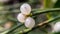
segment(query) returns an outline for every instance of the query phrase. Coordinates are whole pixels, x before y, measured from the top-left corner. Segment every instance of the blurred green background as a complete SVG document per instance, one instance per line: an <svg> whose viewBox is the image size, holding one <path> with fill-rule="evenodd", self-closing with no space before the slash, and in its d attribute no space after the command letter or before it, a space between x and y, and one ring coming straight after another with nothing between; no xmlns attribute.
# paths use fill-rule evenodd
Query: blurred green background
<svg viewBox="0 0 60 34"><path fill-rule="evenodd" d="M17 18L18 13L20 13L20 7L23 3L27 3L31 5L32 11L37 12L41 10L46 9L56 8L60 8L60 0L0 0L0 34L7 34L5 33L11 34L21 34L18 32L22 31L25 32L23 30L27 28L23 25L21 25L21 23L17 20L16 16ZM56 12L50 12L42 14L35 15L34 20L35 18L36 24L36 25L50 19L51 18L53 18L59 15L60 16L60 10L56 10L55 10ZM25 33L22 34L51 34L52 28L52 27L51 23L49 23L41 27L35 29L29 32ZM60 20L56 20L58 21L54 21L53 24L53 26L55 22L60 21ZM20 24L21 26L22 27L19 26ZM57 11L59 11L58 13ZM18 26L20 27L17 27ZM10 32L11 33L9 33L9 32Z"/></svg>

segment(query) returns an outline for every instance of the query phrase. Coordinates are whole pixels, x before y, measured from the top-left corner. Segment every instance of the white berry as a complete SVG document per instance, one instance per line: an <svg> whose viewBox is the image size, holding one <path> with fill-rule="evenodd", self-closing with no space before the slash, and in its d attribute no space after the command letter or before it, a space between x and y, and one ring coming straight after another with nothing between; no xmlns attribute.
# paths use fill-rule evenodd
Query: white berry
<svg viewBox="0 0 60 34"><path fill-rule="evenodd" d="M53 32L60 32L60 22L58 22L54 25L53 30Z"/></svg>
<svg viewBox="0 0 60 34"><path fill-rule="evenodd" d="M21 13L19 13L17 17L18 21L22 23L24 23L26 18L26 16Z"/></svg>
<svg viewBox="0 0 60 34"><path fill-rule="evenodd" d="M20 7L21 14L22 13L26 15L29 15L31 11L31 6L29 4L25 3Z"/></svg>
<svg viewBox="0 0 60 34"><path fill-rule="evenodd" d="M33 18L29 17L28 17L25 22L25 26L28 28L33 28L35 25L35 20Z"/></svg>

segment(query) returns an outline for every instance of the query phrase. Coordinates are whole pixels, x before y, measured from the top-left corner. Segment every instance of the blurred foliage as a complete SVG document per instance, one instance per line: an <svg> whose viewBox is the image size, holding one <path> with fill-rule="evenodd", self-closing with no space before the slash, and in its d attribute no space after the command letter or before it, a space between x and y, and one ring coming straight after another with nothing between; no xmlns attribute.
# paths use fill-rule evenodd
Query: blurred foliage
<svg viewBox="0 0 60 34"><path fill-rule="evenodd" d="M52 33L52 26L51 23L53 23L54 24L56 21L60 21L60 20L54 19L58 17L60 18L60 0L58 0L54 3L52 0L10 0L9 2L4 2L4 3L2 3L0 2L0 34L21 34L22 33L22 34L49 34ZM24 24L22 24L20 22L18 22L18 20L16 18L19 12L20 13L20 10L19 10L21 5L22 5L23 3L29 3L31 5L32 8L32 16L31 17L33 17L35 20L36 21L36 26L37 26L37 24L41 24L41 23L44 23L46 21L48 22L47 24L43 24L44 26L41 27L39 26L40 27L35 29L34 27L33 29L29 29L25 27ZM14 22L12 23L13 25L10 29L6 29L4 28L4 24L10 21L10 22ZM52 20L53 22L51 22L51 20ZM49 19L51 19L50 21ZM55 22L54 20L56 20ZM50 24L49 22L51 22ZM54 32L53 34L55 34ZM41 8L43 8L41 9ZM55 8L57 8L55 9ZM49 16L47 17L47 16ZM52 17L50 18L50 17Z"/></svg>

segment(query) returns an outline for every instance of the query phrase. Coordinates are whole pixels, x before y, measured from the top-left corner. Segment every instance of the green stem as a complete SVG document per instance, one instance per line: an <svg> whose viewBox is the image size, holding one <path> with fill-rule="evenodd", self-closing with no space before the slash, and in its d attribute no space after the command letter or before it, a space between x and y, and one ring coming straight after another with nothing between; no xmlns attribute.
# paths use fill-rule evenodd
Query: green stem
<svg viewBox="0 0 60 34"><path fill-rule="evenodd" d="M56 10L60 10L60 8L53 8L55 9L50 8L52 9L48 8L50 9L46 9L35 11L37 12L33 11L32 13L33 15L36 14L41 13L39 14L43 13L54 12L60 12L60 11L54 11Z"/></svg>
<svg viewBox="0 0 60 34"><path fill-rule="evenodd" d="M8 34L15 30L23 25L24 24L19 24L21 25L17 25L8 31L6 34Z"/></svg>
<svg viewBox="0 0 60 34"><path fill-rule="evenodd" d="M40 12L41 11L34 12L34 14L38 13L42 14L41 13L53 12L55 11L49 11L52 10L59 10L60 8L56 8L54 9L47 9L49 10L45 9L47 10L43 10ZM17 25L17 26L11 29L7 34L10 33L16 29L20 27L20 25ZM29 30L30 29L26 30L29 31ZM24 32L26 31L25 29ZM21 25L22 27L22 24Z"/></svg>
<svg viewBox="0 0 60 34"><path fill-rule="evenodd" d="M45 0L43 1L44 9L48 8L52 8L52 1L50 0ZM49 20L51 18L50 13L47 13L46 15Z"/></svg>
<svg viewBox="0 0 60 34"><path fill-rule="evenodd" d="M37 26L32 29L25 29L22 31L17 32L19 33L29 33L31 31L35 30L37 28L43 27L42 26L52 22L56 20L60 19L60 16L56 16L58 17L52 18L51 19L46 21L46 22L43 23L45 24L39 25Z"/></svg>
<svg viewBox="0 0 60 34"><path fill-rule="evenodd" d="M42 10L38 9L34 9L31 11L35 13L39 11L39 13L43 11L49 11L56 10L60 10L60 8L47 8L45 9L40 9ZM2 11L1 10L0 15L4 14L15 13L19 13L21 11L12 11L10 12L6 11Z"/></svg>

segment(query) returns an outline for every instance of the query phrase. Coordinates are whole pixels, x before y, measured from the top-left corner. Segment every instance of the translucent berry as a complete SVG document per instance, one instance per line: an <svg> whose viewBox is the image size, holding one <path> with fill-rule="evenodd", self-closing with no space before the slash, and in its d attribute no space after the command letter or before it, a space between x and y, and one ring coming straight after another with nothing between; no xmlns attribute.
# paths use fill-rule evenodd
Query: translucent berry
<svg viewBox="0 0 60 34"><path fill-rule="evenodd" d="M58 22L54 25L53 30L53 32L60 32L60 22Z"/></svg>
<svg viewBox="0 0 60 34"><path fill-rule="evenodd" d="M22 13L26 15L29 15L31 11L31 6L29 4L25 3L20 7L21 14Z"/></svg>
<svg viewBox="0 0 60 34"><path fill-rule="evenodd" d="M26 16L21 13L19 13L17 17L18 21L22 23L24 23L26 18Z"/></svg>
<svg viewBox="0 0 60 34"><path fill-rule="evenodd" d="M35 20L33 18L29 17L28 17L25 22L25 26L28 28L33 28L35 25Z"/></svg>

